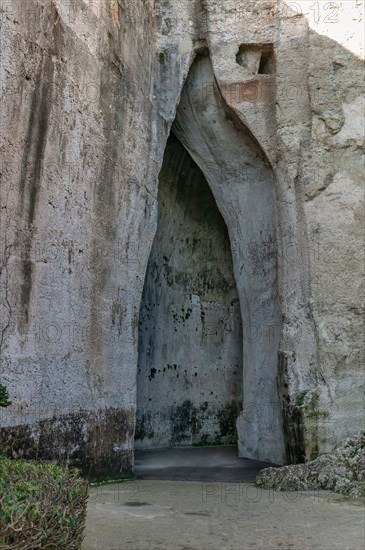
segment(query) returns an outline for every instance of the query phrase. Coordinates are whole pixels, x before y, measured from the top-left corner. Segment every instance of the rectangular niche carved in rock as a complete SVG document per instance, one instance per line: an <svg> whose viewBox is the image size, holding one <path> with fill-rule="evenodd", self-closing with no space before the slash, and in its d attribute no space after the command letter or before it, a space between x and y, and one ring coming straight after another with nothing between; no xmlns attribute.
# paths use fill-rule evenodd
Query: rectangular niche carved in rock
<svg viewBox="0 0 365 550"><path fill-rule="evenodd" d="M272 44L241 44L236 55L236 60L238 64L242 66L249 75L256 75L263 74L267 75L275 73L275 58Z"/></svg>

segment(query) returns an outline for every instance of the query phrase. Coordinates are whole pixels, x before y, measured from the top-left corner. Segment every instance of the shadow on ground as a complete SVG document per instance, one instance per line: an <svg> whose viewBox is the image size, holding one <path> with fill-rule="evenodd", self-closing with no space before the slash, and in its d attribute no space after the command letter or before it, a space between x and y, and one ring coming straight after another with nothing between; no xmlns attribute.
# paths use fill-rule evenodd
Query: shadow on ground
<svg viewBox="0 0 365 550"><path fill-rule="evenodd" d="M207 447L189 447L171 448L139 451L135 451L135 465L134 474L137 479L152 480L183 481L216 482L254 482L259 471L274 464L238 457L237 446L211 446Z"/></svg>

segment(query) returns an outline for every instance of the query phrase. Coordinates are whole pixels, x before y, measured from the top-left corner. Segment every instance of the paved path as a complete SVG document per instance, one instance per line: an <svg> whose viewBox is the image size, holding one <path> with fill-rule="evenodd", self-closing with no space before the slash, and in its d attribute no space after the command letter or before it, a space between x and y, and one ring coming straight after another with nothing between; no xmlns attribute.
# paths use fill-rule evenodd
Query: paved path
<svg viewBox="0 0 365 550"><path fill-rule="evenodd" d="M342 501L342 497L327 492L279 493L255 488L249 481L255 476L260 464L253 461L243 461L235 456L235 449L203 449L184 451L173 449L168 452L160 451L136 455L136 475L144 479L92 488L89 503L85 538L83 550L248 550L252 549L319 550L362 550L365 546L365 532L364 509L361 505ZM181 481L196 478L201 481Z"/></svg>
<svg viewBox="0 0 365 550"><path fill-rule="evenodd" d="M83 550L248 550L252 549L331 550L363 550L365 541L364 532L364 510L361 506L342 502L337 495L326 493L278 493L257 489L253 485L244 483L209 483L136 480L132 482L110 485L92 489L88 510L86 533Z"/></svg>

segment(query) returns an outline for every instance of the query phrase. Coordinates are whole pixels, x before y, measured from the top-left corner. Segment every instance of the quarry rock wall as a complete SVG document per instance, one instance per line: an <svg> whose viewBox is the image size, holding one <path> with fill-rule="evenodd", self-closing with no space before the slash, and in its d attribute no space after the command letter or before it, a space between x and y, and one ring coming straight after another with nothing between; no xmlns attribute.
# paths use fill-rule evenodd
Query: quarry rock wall
<svg viewBox="0 0 365 550"><path fill-rule="evenodd" d="M228 228L243 324L243 406L237 425L242 455L295 462L329 450L342 439L358 431L363 419L363 250L363 88L361 55L363 2L351 1L326 4L277 0L220 2L183 0L179 2L144 0L11 0L0 4L1 161L0 214L0 382L8 388L13 405L1 411L1 451L17 456L41 457L79 465L91 479L131 474L133 467L139 315L145 276L158 219L158 180L166 144L179 104L195 90L193 59L209 66L210 76L201 89L199 103L208 106L196 122L202 141L185 141L208 182ZM264 320L261 297L262 266L268 239L255 237L254 211L241 216L248 184L240 191L236 173L247 182L260 181L257 171L245 170L238 150L233 161L219 160L226 174L216 183L216 160L204 160L206 144L214 138L214 121L208 110L219 101L219 114L241 138L254 144L262 165L275 254L271 258L271 313ZM272 423L282 432L278 447L259 438ZM236 174L234 195L226 183ZM238 269L244 263L246 272L241 281ZM268 377L260 375L260 360Z"/></svg>

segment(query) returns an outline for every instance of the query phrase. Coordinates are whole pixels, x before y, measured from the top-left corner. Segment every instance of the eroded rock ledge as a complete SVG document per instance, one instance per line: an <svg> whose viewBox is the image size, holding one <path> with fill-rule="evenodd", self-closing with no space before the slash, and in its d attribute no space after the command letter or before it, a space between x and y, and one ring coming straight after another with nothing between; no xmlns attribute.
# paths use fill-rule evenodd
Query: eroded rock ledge
<svg viewBox="0 0 365 550"><path fill-rule="evenodd" d="M354 498L365 497L365 431L357 435L347 439L335 449L333 453L322 455L316 459L305 464L292 465L279 468L267 468L261 471L256 479L256 486L277 491L292 491L325 489L334 491Z"/></svg>

